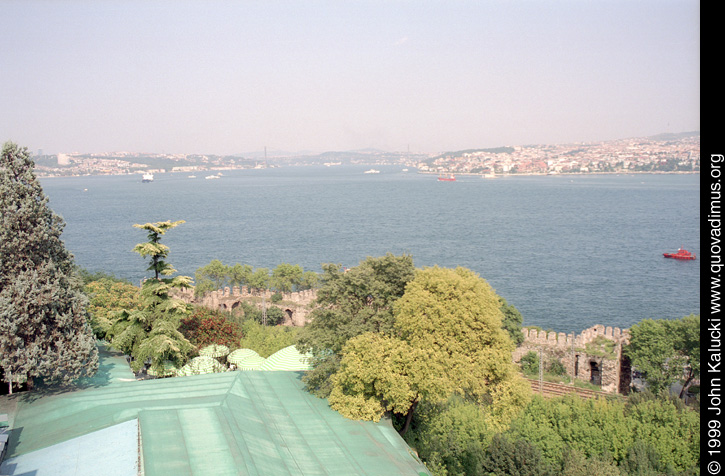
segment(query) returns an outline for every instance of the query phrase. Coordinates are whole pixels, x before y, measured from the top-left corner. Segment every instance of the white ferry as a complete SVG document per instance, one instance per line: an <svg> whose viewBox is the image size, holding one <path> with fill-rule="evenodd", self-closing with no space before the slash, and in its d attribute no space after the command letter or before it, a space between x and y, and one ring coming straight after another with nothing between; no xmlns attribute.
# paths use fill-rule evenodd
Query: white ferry
<svg viewBox="0 0 725 476"><path fill-rule="evenodd" d="M142 176L142 182L153 182L154 180L154 175L151 173L144 173Z"/></svg>

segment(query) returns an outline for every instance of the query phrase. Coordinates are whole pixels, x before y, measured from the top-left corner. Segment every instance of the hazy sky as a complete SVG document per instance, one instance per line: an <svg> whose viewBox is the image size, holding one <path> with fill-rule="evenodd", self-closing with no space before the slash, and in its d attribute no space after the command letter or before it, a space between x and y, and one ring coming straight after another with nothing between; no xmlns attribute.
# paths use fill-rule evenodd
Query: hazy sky
<svg viewBox="0 0 725 476"><path fill-rule="evenodd" d="M9 140L45 153L118 151L229 154L263 150L318 151L366 148L431 153L448 150L542 143L584 142L700 129L700 14L698 1L588 1L394 1L124 1L116 0L66 1L0 0L0 143Z"/></svg>

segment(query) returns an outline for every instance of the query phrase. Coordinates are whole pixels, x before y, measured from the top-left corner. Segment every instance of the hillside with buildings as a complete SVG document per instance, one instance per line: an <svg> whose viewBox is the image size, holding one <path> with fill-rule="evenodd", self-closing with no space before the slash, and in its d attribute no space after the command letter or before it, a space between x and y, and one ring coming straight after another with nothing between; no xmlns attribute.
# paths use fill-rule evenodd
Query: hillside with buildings
<svg viewBox="0 0 725 476"><path fill-rule="evenodd" d="M690 132L598 142L545 145L504 146L495 148L462 150L430 155L406 152L389 152L372 149L349 151L331 151L318 154L282 152L261 155L254 153L228 156L193 154L159 154L120 152L88 153L61 153L54 155L44 155L40 150L34 157L38 176L110 175L242 169L290 166L325 165L398 165L415 168L424 173L487 174L623 173L644 172L695 172L700 170L700 132Z"/></svg>

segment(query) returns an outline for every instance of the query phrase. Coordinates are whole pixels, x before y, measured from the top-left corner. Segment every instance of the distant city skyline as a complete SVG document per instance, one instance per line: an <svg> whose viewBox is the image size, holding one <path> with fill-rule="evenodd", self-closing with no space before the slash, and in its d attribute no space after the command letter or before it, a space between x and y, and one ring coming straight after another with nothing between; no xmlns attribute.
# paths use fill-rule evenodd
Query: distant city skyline
<svg viewBox="0 0 725 476"><path fill-rule="evenodd" d="M408 2L404 1L317 2L209 1L94 2L85 0L52 2L0 2L3 27L0 32L0 141L10 140L47 154L126 151L147 153L232 155L267 150L320 152L372 148L423 153L513 145L591 142L700 130L699 3L688 1L597 2L565 1Z"/></svg>

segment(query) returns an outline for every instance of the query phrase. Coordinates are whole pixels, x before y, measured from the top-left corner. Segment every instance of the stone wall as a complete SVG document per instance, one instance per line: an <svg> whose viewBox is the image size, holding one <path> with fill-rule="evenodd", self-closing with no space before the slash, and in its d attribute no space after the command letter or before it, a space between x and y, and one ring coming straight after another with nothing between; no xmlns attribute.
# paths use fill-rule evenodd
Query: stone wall
<svg viewBox="0 0 725 476"><path fill-rule="evenodd" d="M176 290L174 296L187 302L206 307L210 309L231 311L240 306L243 301L255 305L261 308L264 304L268 308L272 306L278 307L284 311L286 315L284 325L297 326L304 326L309 320L308 316L311 311L310 305L316 298L316 290L310 290L288 293L282 293L282 300L277 303L272 303L272 297L275 293L268 290L264 292L250 292L246 286L236 287L231 288L227 287L206 293L200 298L195 298L193 288L188 288L184 290Z"/></svg>
<svg viewBox="0 0 725 476"><path fill-rule="evenodd" d="M628 362L623 362L622 351L622 346L628 342L629 332L616 327L608 327L598 324L590 328L586 329L579 334L571 334L551 332L530 328L523 328L524 342L514 351L513 356L515 362L519 362L524 355L531 351L541 354L545 366L555 360L559 360L564 366L570 377L595 383L601 382L602 391L613 392L626 391L629 385L629 371L622 372L623 368L628 369ZM611 352L606 352L602 344L607 343L612 348Z"/></svg>

